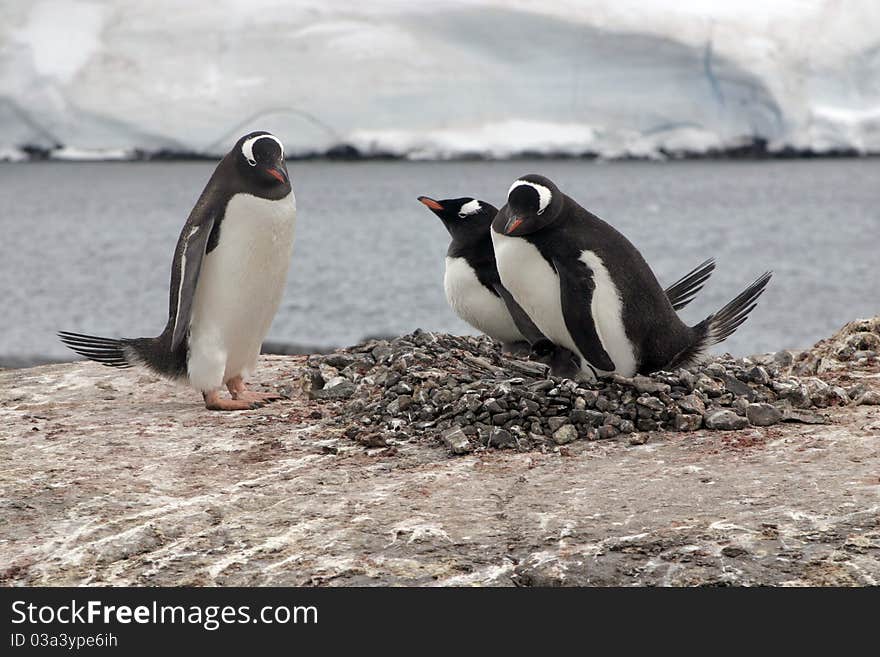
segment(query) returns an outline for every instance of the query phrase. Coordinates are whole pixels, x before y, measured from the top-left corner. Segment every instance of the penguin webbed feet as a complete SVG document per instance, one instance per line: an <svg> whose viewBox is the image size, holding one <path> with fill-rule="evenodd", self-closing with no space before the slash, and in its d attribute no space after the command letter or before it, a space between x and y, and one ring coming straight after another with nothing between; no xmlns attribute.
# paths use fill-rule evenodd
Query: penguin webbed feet
<svg viewBox="0 0 880 657"><path fill-rule="evenodd" d="M261 405L284 399L284 396L276 392L258 392L248 390L241 376L236 376L229 380L226 385L233 400L247 401Z"/></svg>
<svg viewBox="0 0 880 657"><path fill-rule="evenodd" d="M258 402L241 399L223 398L218 390L207 392L203 392L203 396L206 409L214 411L227 411L254 410L263 406L267 402Z"/></svg>
<svg viewBox="0 0 880 657"><path fill-rule="evenodd" d="M272 402L286 398L278 392L258 392L248 390L240 376L235 376L225 384L232 398L222 398L219 390L203 392L205 407L209 410L225 411L248 410L254 410L262 407Z"/></svg>

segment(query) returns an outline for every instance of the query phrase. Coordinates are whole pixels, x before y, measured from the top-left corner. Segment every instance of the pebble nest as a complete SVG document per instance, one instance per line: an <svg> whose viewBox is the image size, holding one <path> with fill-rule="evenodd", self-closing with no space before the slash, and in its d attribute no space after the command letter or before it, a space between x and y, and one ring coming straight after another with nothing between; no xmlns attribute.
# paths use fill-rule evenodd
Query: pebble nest
<svg viewBox="0 0 880 657"><path fill-rule="evenodd" d="M393 340L372 340L334 353L310 356L302 385L309 397L329 405L324 422L341 427L346 436L368 447L392 447L396 443L424 439L440 440L453 455L488 449L550 449L578 440L623 439L632 444L644 444L655 431L733 430L771 426L781 422L828 423L830 418L821 409L852 404L880 404L880 394L851 375L853 371L880 372L880 318L851 322L831 338L806 351L783 351L744 358L725 356L710 358L698 367L629 378L614 376L594 382L580 382L548 376L548 366L501 353L500 346L485 336L453 336L419 330Z"/></svg>

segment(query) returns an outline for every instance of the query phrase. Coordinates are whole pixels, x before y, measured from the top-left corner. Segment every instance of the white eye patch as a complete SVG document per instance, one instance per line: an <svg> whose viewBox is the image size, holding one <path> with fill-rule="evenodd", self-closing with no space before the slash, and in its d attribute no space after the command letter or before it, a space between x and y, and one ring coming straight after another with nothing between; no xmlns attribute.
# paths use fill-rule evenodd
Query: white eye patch
<svg viewBox="0 0 880 657"><path fill-rule="evenodd" d="M508 193L508 198L514 189L520 186L529 186L533 188L537 191L539 198L539 206L536 214L542 214L544 210L548 207L552 199L552 192L545 186L532 182L524 180L517 180L511 186Z"/></svg>
<svg viewBox="0 0 880 657"><path fill-rule="evenodd" d="M478 201L474 199L462 205L458 213L458 217L462 218L478 213L481 209L481 205Z"/></svg>
<svg viewBox="0 0 880 657"><path fill-rule="evenodd" d="M253 147L256 142L261 139L272 139L278 144L281 151L282 160L284 156L284 148L282 143L275 136L268 134L262 134L247 140L242 144L241 151L250 166L256 166L256 160L253 154Z"/></svg>

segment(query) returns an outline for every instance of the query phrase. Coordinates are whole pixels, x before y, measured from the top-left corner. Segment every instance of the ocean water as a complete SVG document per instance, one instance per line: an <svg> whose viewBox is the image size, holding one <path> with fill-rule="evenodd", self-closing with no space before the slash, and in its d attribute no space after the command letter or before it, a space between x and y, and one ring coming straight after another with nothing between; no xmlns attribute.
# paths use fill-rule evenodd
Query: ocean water
<svg viewBox="0 0 880 657"><path fill-rule="evenodd" d="M268 339L318 347L349 345L367 336L400 334L417 328L458 333L474 332L446 306L442 280L448 237L441 223L415 199L420 195L444 198L472 195L501 206L510 183L524 173L541 173L550 177L567 193L626 235L640 250L665 286L709 256L717 258L717 269L704 291L681 314L691 324L719 308L765 270L774 270L774 278L748 321L716 351L739 354L808 346L855 317L880 314L880 159L830 159L824 160L633 162L602 163L574 160L479 162L372 161L345 163L306 161L288 164L298 202L297 236L287 289ZM38 356L63 359L73 356L53 335L57 329L124 337L156 335L166 323L171 255L181 227L215 165L206 161L163 163L50 163L0 164L0 357Z"/></svg>

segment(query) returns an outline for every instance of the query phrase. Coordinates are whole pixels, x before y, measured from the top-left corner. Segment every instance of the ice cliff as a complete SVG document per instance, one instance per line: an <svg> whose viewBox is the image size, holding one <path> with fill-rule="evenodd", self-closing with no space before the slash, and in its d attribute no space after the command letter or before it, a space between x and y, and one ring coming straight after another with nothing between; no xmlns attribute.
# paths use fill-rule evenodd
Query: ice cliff
<svg viewBox="0 0 880 657"><path fill-rule="evenodd" d="M7 0L0 5L0 158L18 158L26 147L54 151L55 157L122 156L139 151L222 153L244 129L258 126L278 132L296 153L319 153L344 145L352 152L425 158L591 153L607 157L709 152L760 143L770 150L880 152L880 3L875 0L746 0L734 3L705 0L551 0L543 3L492 0L416 2L384 0L363 3L266 0L152 0Z"/></svg>

